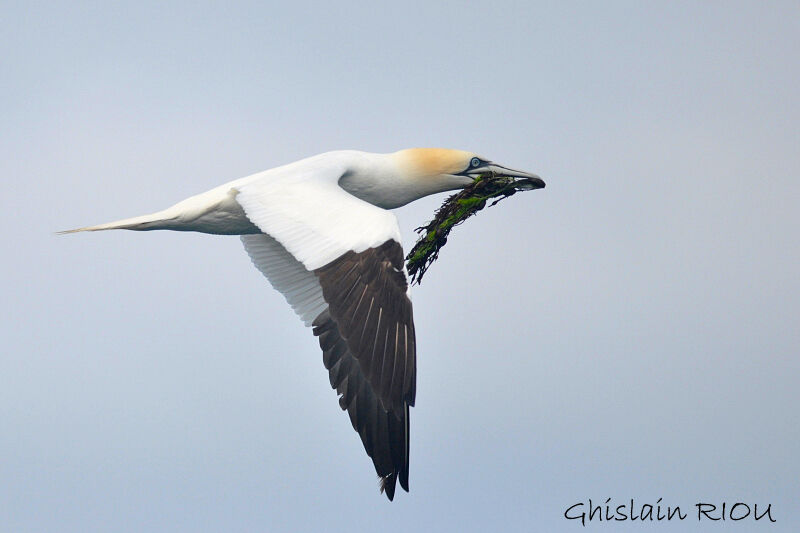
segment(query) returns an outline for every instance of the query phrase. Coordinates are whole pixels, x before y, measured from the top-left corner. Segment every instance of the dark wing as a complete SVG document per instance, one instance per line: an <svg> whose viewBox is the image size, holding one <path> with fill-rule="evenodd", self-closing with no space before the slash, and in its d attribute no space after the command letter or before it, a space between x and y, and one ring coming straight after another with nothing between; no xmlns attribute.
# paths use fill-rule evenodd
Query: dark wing
<svg viewBox="0 0 800 533"><path fill-rule="evenodd" d="M315 335L319 336L325 366L329 371L331 384L340 395L340 406L348 411L353 427L358 433L382 480L381 487L392 500L398 476L401 487L408 491L409 439L409 406L414 406L416 373L415 340L412 306L407 294L407 280L403 270L403 250L398 242L390 240L382 245L359 253L351 251L315 271L328 307L313 323Z"/></svg>
<svg viewBox="0 0 800 533"><path fill-rule="evenodd" d="M254 264L285 297L289 303L306 323L313 323L313 332L319 339L331 384L340 395L340 406L348 412L352 425L359 435L381 478L381 487L392 500L398 476L403 488L408 491L409 439L409 407L414 404L416 375L415 338L411 303L406 294L407 281L403 271L403 253L400 244L393 240L359 253L349 252L313 272L309 271L278 242L267 234L241 236L243 243Z"/></svg>

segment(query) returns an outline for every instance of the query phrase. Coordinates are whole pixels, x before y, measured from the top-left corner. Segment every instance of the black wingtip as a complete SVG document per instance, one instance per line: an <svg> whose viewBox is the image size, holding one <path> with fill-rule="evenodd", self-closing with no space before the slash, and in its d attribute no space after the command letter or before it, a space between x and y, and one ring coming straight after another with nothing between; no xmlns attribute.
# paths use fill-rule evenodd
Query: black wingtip
<svg viewBox="0 0 800 533"><path fill-rule="evenodd" d="M380 492L386 494L387 498L391 501L393 501L396 485L397 477L397 473L392 473L380 479Z"/></svg>
<svg viewBox="0 0 800 533"><path fill-rule="evenodd" d="M407 464L404 469L400 474L400 479L399 477L401 487L407 492L409 492L408 475L408 469Z"/></svg>

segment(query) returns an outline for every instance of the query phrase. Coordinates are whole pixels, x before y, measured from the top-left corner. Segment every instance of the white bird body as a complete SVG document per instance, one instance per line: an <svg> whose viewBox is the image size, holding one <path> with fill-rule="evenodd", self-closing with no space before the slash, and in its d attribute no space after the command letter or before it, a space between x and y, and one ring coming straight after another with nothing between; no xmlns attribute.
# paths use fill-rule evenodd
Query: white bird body
<svg viewBox="0 0 800 533"><path fill-rule="evenodd" d="M184 200L164 210L151 214L64 232L93 231L113 229L193 231L214 234L235 235L261 232L248 218L236 200L237 193L244 187L263 185L267 188L279 188L301 202L307 197L303 194L292 193L291 189L303 187L315 188L336 185L350 194L375 206L387 209L396 208L430 194L461 188L471 183L472 179L455 175L451 179L431 180L408 171L411 164L403 153L381 154L347 150L324 153L234 180Z"/></svg>
<svg viewBox="0 0 800 533"><path fill-rule="evenodd" d="M440 149L408 149L386 155L348 150L324 153L223 184L156 213L73 230L64 233L113 229L193 231L214 234L239 235L253 262L319 338L330 380L373 462L389 499L393 498L396 479L408 491L409 407L415 403L416 357L414 326L398 223L391 209L431 194L464 187L485 172L536 179L534 175L498 166L469 152Z"/></svg>

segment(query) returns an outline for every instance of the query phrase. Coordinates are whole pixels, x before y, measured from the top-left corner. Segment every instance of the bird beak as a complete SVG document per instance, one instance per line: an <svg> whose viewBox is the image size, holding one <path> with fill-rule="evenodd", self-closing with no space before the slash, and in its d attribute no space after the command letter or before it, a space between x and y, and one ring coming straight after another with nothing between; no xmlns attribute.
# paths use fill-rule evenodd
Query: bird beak
<svg viewBox="0 0 800 533"><path fill-rule="evenodd" d="M468 175L476 180L480 175L491 174L497 177L501 177L520 178L516 181L526 182L530 189L539 189L545 187L545 182L538 176L534 174L501 166L495 163L488 163L469 170Z"/></svg>

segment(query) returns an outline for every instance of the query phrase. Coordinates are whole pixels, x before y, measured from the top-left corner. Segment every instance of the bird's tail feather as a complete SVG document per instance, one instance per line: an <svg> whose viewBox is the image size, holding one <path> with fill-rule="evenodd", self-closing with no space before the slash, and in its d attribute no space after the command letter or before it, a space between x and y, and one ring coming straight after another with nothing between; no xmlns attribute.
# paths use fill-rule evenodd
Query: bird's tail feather
<svg viewBox="0 0 800 533"><path fill-rule="evenodd" d="M123 229L139 231L143 231L159 229L165 229L169 226L169 222L175 219L175 215L164 211L156 213L124 219L102 224L61 231L57 232L58 235L90 231L100 231L116 229Z"/></svg>

